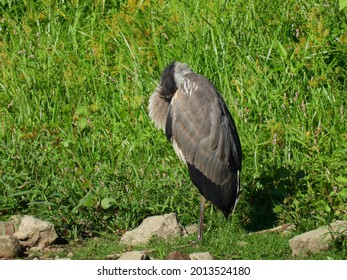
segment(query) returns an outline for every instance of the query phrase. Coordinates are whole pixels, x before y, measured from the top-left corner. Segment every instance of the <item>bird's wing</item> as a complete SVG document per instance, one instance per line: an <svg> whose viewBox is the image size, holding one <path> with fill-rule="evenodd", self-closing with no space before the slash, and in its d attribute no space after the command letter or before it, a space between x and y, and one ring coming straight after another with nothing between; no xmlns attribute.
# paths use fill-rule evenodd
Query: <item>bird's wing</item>
<svg viewBox="0 0 347 280"><path fill-rule="evenodd" d="M171 103L168 120L171 121L171 130L172 140L176 142L187 163L191 178L205 197L216 205L221 208L214 200L221 200L213 197L223 195L224 189L227 189L229 201L232 192L235 197L238 191L238 186L232 186L236 184L238 171L241 167L241 145L231 116L224 102L216 90L208 80L198 74L192 73L186 75L185 79L179 87ZM167 122L166 127L170 127Z"/></svg>
<svg viewBox="0 0 347 280"><path fill-rule="evenodd" d="M206 79L199 75L195 74L187 76L195 86L195 90L191 91L187 95L188 90L183 86L179 87L172 101L168 119L171 119L171 133L170 133L185 157L186 161L194 165L214 182L218 184L222 183L224 177L227 177L231 169L239 170L241 168L240 143L233 121L226 107L224 102L216 90ZM166 127L169 126L167 121Z"/></svg>

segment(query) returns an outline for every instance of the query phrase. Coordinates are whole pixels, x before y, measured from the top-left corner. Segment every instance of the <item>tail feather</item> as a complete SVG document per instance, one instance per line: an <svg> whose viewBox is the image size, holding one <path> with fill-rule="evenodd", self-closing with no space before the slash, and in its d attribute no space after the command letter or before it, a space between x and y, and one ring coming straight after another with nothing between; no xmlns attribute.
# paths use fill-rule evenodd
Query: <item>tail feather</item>
<svg viewBox="0 0 347 280"><path fill-rule="evenodd" d="M218 185L213 182L204 175L201 171L197 169L194 165L187 162L188 170L191 178L194 184L199 190L200 193L208 200L221 210L226 218L232 213L235 208L237 202L240 185L239 172L232 174L231 178L227 185Z"/></svg>

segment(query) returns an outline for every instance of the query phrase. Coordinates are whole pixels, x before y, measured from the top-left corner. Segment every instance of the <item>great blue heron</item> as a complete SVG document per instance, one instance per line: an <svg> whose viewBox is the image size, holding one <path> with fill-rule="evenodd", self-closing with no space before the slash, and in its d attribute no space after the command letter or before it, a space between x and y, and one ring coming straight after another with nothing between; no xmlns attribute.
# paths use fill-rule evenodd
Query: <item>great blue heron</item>
<svg viewBox="0 0 347 280"><path fill-rule="evenodd" d="M198 241L202 240L205 199L209 200L224 213L226 219L236 206L240 186L240 174L242 158L240 140L232 117L221 95L209 80L193 71L188 65L178 62L174 62L163 69L160 82L151 96L149 102L149 116L156 126L164 131L168 140L171 140L175 151L178 156L187 166L191 180L200 191L200 214L198 236Z"/></svg>

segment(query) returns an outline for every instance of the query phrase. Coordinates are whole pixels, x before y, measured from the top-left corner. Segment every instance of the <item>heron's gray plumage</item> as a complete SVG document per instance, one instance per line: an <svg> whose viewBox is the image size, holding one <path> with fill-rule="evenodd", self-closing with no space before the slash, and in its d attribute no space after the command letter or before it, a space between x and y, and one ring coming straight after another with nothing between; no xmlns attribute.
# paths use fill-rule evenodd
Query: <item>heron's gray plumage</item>
<svg viewBox="0 0 347 280"><path fill-rule="evenodd" d="M187 165L191 179L205 198L221 209L226 217L232 212L236 205L240 185L239 174L241 167L241 146L234 122L222 97L213 85L204 77L195 73L185 64L177 62L170 65L165 68L161 77L161 81L150 99L149 108L149 114L156 126L164 131L168 139L172 140L176 153Z"/></svg>
<svg viewBox="0 0 347 280"><path fill-rule="evenodd" d="M160 94L160 93L162 89L160 83L156 88L153 94L151 95L149 103L149 115L151 119L154 123L158 129L163 129L161 130L165 131L166 119L167 119L170 103L165 100Z"/></svg>

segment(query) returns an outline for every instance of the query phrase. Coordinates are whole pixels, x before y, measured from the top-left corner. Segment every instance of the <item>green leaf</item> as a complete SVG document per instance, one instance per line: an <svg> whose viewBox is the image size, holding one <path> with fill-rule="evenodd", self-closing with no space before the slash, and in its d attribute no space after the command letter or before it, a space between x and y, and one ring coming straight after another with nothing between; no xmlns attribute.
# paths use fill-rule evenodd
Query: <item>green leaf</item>
<svg viewBox="0 0 347 280"><path fill-rule="evenodd" d="M87 127L88 123L87 119L83 118L79 119L77 122L77 126L78 126L80 130L82 130Z"/></svg>
<svg viewBox="0 0 347 280"><path fill-rule="evenodd" d="M329 205L325 205L324 208L325 212L330 213L331 211L331 207Z"/></svg>
<svg viewBox="0 0 347 280"><path fill-rule="evenodd" d="M115 200L111 198L103 198L101 201L101 207L106 210L107 209L109 208L114 204Z"/></svg>
<svg viewBox="0 0 347 280"><path fill-rule="evenodd" d="M80 199L78 205L73 208L72 213L77 213L79 208L83 206L87 206L87 207L92 205L92 194L90 190L85 196Z"/></svg>
<svg viewBox="0 0 347 280"><path fill-rule="evenodd" d="M286 59L288 54L287 53L287 52L282 44L277 40L276 39L276 43L277 45L282 58L285 59Z"/></svg>
<svg viewBox="0 0 347 280"><path fill-rule="evenodd" d="M61 142L64 147L67 148L68 148L70 143L74 143L70 140L65 140Z"/></svg>
<svg viewBox="0 0 347 280"><path fill-rule="evenodd" d="M92 207L94 204L94 198L93 200L94 196L91 194L93 193L89 193L89 194L86 198L83 204L83 206L88 207Z"/></svg>
<svg viewBox="0 0 347 280"><path fill-rule="evenodd" d="M338 194L339 197L340 195L343 199L347 199L347 188L345 188L341 190Z"/></svg>
<svg viewBox="0 0 347 280"><path fill-rule="evenodd" d="M277 213L281 213L283 211L283 207L281 205L277 205L273 208L273 212L277 214Z"/></svg>
<svg viewBox="0 0 347 280"><path fill-rule="evenodd" d="M121 108L118 109L117 112L120 118L123 119L127 117L129 115L127 110L126 109L121 107Z"/></svg>
<svg viewBox="0 0 347 280"><path fill-rule="evenodd" d="M347 7L347 0L339 0L340 11L346 7Z"/></svg>
<svg viewBox="0 0 347 280"><path fill-rule="evenodd" d="M342 184L347 186L347 178L343 176L338 176L336 179L336 181Z"/></svg>
<svg viewBox="0 0 347 280"><path fill-rule="evenodd" d="M79 115L86 116L88 114L88 110L87 106L78 106L75 111L76 114Z"/></svg>

